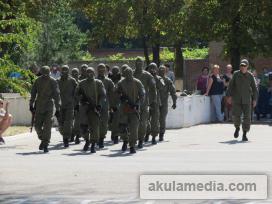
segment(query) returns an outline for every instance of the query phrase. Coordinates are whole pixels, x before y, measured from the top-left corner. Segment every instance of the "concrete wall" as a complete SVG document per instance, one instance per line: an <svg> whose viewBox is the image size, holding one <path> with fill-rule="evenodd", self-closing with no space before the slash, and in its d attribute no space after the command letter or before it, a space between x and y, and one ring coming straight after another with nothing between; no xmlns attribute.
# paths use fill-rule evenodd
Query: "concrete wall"
<svg viewBox="0 0 272 204"><path fill-rule="evenodd" d="M167 118L167 128L173 129L174 128L190 127L191 126L203 123L208 123L212 120L210 101L209 97L197 95L190 96L184 97L179 96L177 100L177 107L174 111L171 107L172 105L172 101L169 96L169 110ZM3 97L10 102L10 106L9 111L13 116L14 120L13 125L31 125L31 114L29 111L29 98L25 98L17 94L2 94L2 98Z"/></svg>

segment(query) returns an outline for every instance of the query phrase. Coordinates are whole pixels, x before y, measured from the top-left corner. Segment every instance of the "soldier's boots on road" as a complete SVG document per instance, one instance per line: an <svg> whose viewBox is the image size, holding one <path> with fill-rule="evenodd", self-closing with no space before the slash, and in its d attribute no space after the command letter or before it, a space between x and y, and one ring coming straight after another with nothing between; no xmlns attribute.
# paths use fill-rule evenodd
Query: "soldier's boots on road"
<svg viewBox="0 0 272 204"><path fill-rule="evenodd" d="M68 148L69 146L69 140L67 139L63 139L64 147L64 148Z"/></svg>
<svg viewBox="0 0 272 204"><path fill-rule="evenodd" d="M144 141L147 142L149 141L149 134L146 134Z"/></svg>
<svg viewBox="0 0 272 204"><path fill-rule="evenodd" d="M234 135L234 138L238 138L239 136L239 134L240 128L236 128Z"/></svg>
<svg viewBox="0 0 272 204"><path fill-rule="evenodd" d="M39 146L39 150L43 150L44 148L44 144L42 140Z"/></svg>
<svg viewBox="0 0 272 204"><path fill-rule="evenodd" d="M244 130L243 135L242 141L248 141L248 139L246 135L248 133L245 131Z"/></svg>
<svg viewBox="0 0 272 204"><path fill-rule="evenodd" d="M138 148L141 149L143 148L143 142L144 141L140 140L138 142Z"/></svg>
<svg viewBox="0 0 272 204"><path fill-rule="evenodd" d="M119 139L118 136L116 136L113 138L113 142L114 144L118 144L119 143Z"/></svg>
<svg viewBox="0 0 272 204"><path fill-rule="evenodd" d="M130 147L130 154L135 154L136 152L135 147Z"/></svg>
<svg viewBox="0 0 272 204"><path fill-rule="evenodd" d="M100 138L99 141L98 145L100 149L104 148L104 138Z"/></svg>
<svg viewBox="0 0 272 204"><path fill-rule="evenodd" d="M97 144L93 143L91 145L91 153L96 153L95 145Z"/></svg>
<svg viewBox="0 0 272 204"><path fill-rule="evenodd" d="M78 134L75 139L75 144L80 144L80 136Z"/></svg>
<svg viewBox="0 0 272 204"><path fill-rule="evenodd" d="M122 150L124 153L127 149L128 142L126 141L124 141L122 146Z"/></svg>
<svg viewBox="0 0 272 204"><path fill-rule="evenodd" d="M49 152L48 147L48 145L44 145L44 149L43 147L44 153L48 153Z"/></svg>
<svg viewBox="0 0 272 204"><path fill-rule="evenodd" d="M160 133L159 137L159 141L164 141L164 134L162 133Z"/></svg>
<svg viewBox="0 0 272 204"><path fill-rule="evenodd" d="M152 144L155 145L157 144L156 137L154 135L152 138Z"/></svg>
<svg viewBox="0 0 272 204"><path fill-rule="evenodd" d="M88 151L90 144L90 142L91 141L87 140L86 139L85 144L83 148L83 151Z"/></svg>

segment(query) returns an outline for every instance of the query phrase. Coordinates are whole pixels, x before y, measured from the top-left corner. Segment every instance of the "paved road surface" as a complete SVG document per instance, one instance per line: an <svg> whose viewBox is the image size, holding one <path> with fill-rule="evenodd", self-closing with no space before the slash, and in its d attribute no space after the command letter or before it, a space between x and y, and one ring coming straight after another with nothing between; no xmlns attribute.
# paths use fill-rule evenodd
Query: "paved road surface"
<svg viewBox="0 0 272 204"><path fill-rule="evenodd" d="M229 124L211 124L176 130L167 131L166 141L153 146L149 142L143 149L132 156L127 153L120 153L121 144L113 145L107 139L105 149L93 154L82 152L83 142L79 145L71 145L69 149L63 149L59 132L53 131L49 155L38 151L39 142L35 134L27 134L10 137L6 139L6 145L0 146L0 203L74 203L80 203L84 204L91 203L148 203L215 203L219 204L230 203L272 203L272 200L266 201L233 201L195 200L165 201L139 200L139 175L146 173L201 174L238 174L242 173L249 174L262 173L272 175L272 127L268 125L254 125L249 136L250 142L244 143L233 139L233 126Z"/></svg>

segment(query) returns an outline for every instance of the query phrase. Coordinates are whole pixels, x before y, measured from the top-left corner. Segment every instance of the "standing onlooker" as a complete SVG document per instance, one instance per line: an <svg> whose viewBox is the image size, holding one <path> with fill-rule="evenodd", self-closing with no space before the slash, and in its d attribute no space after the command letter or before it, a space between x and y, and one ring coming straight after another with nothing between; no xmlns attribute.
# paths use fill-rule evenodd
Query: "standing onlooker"
<svg viewBox="0 0 272 204"><path fill-rule="evenodd" d="M220 122L222 122L224 118L224 117L221 110L221 105L224 89L224 85L223 81L220 77L219 73L219 69L220 69L219 65L214 65L212 69L212 74L209 79L208 84L207 90L205 94L206 96L210 95L211 97L212 106L215 111L216 115L216 120Z"/></svg>
<svg viewBox="0 0 272 204"><path fill-rule="evenodd" d="M229 85L230 80L231 80L233 75L232 72L233 69L231 64L228 64L226 67L226 72L223 76L224 86L224 91L226 92L227 89ZM224 96L224 112L225 120L227 121L231 121L231 115L232 117L231 108L231 104L228 104L226 99L228 98Z"/></svg>
<svg viewBox="0 0 272 204"><path fill-rule="evenodd" d="M203 67L202 70L202 74L198 77L196 85L196 88L199 92L200 90L201 95L205 94L207 90L207 88L209 76L208 73L209 75L209 68L207 67Z"/></svg>
<svg viewBox="0 0 272 204"><path fill-rule="evenodd" d="M12 116L9 114L8 109L9 102L6 102L5 109L4 106L4 102L1 98L0 101L0 144L4 144L5 142L2 136L2 135L10 126L12 122Z"/></svg>
<svg viewBox="0 0 272 204"><path fill-rule="evenodd" d="M60 73L58 65L54 64L51 69L50 73L50 77L54 78L55 80L60 79L61 74Z"/></svg>
<svg viewBox="0 0 272 204"><path fill-rule="evenodd" d="M255 81L253 75L247 70L249 65L248 61L244 58L240 63L240 70L235 72L227 90L228 102L229 104L233 104L233 117L234 125L236 129L234 135L236 139L239 135L241 121L241 117L243 114L243 121L242 126L243 132L243 136L242 141L248 141L246 134L250 130L251 116L251 108L253 105L253 109L256 105L257 93L257 89Z"/></svg>
<svg viewBox="0 0 272 204"><path fill-rule="evenodd" d="M172 82L175 83L175 76L174 72L170 70L170 64L166 64L164 65L166 68L166 76L171 79Z"/></svg>

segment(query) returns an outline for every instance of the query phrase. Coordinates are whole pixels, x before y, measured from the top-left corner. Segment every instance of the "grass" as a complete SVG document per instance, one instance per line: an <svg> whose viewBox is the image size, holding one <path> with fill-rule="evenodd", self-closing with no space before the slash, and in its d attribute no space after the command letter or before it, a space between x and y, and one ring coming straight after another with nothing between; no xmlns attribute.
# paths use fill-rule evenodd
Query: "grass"
<svg viewBox="0 0 272 204"><path fill-rule="evenodd" d="M26 126L13 126L9 128L5 131L7 132L4 132L3 136L11 136L24 133L30 132L30 128Z"/></svg>

